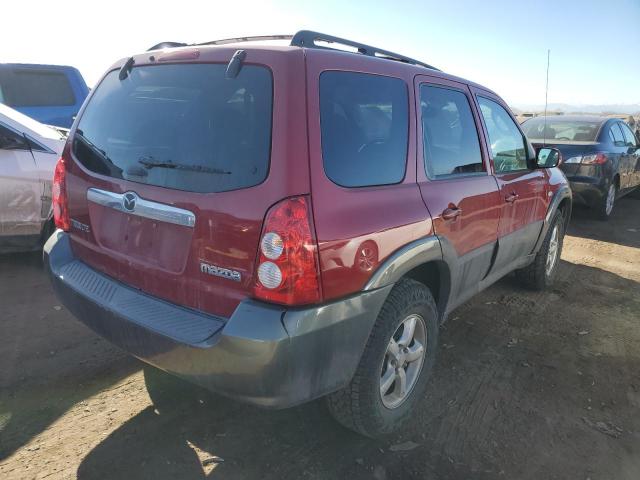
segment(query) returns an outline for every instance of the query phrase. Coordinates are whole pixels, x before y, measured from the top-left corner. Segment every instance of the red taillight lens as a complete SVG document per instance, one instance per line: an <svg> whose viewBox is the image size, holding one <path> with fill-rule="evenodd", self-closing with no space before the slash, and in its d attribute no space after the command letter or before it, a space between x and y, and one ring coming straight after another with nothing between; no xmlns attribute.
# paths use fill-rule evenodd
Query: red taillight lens
<svg viewBox="0 0 640 480"><path fill-rule="evenodd" d="M602 164L606 163L607 159L607 156L603 153L598 153L596 154L586 155L582 157L581 163L584 164Z"/></svg>
<svg viewBox="0 0 640 480"><path fill-rule="evenodd" d="M272 207L266 215L259 248L254 295L263 300L288 305L301 305L319 302L321 298L319 278L317 245L312 230L310 205L307 197L302 196L286 199Z"/></svg>
<svg viewBox="0 0 640 480"><path fill-rule="evenodd" d="M66 187L66 169L64 157L61 157L58 161L55 168L52 189L52 201L55 226L64 231L69 231L70 227L70 222L68 208L68 201Z"/></svg>

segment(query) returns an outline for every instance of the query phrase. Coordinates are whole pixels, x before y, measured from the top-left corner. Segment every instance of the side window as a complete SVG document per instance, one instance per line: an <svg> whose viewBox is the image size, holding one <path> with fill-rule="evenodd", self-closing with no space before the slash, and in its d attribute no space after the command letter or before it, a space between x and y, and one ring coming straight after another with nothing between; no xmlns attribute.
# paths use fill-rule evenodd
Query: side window
<svg viewBox="0 0 640 480"><path fill-rule="evenodd" d="M496 173L502 173L527 169L527 146L524 137L508 113L501 105L494 101L478 96L478 100L480 108L488 133Z"/></svg>
<svg viewBox="0 0 640 480"><path fill-rule="evenodd" d="M28 150L29 148L27 143L25 137L7 128L0 124L0 149L7 150Z"/></svg>
<svg viewBox="0 0 640 480"><path fill-rule="evenodd" d="M625 140L626 145L631 147L635 147L637 142L635 136L631 130L626 124L622 123L618 124L622 130Z"/></svg>
<svg viewBox="0 0 640 480"><path fill-rule="evenodd" d="M320 111L323 165L326 175L336 184L346 187L357 187L400 183L405 176L408 140L408 90L405 82L400 79L369 74L347 72L327 71L320 75Z"/></svg>
<svg viewBox="0 0 640 480"><path fill-rule="evenodd" d="M619 125L620 124L616 123L611 126L610 131L610 136L612 139L615 146L621 147L625 146L626 143L623 135Z"/></svg>
<svg viewBox="0 0 640 480"><path fill-rule="evenodd" d="M431 179L449 175L481 173L485 171L479 143L478 133L467 96L462 92L448 88L429 85L421 85L420 90L420 98L425 167L427 174Z"/></svg>

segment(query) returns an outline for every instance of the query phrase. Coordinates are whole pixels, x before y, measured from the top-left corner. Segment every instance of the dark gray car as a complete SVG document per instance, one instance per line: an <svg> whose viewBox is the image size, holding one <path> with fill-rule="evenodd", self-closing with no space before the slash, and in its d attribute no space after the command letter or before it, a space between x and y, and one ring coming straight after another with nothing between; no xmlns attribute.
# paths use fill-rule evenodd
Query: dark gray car
<svg viewBox="0 0 640 480"><path fill-rule="evenodd" d="M575 202L592 208L599 218L606 220L610 217L617 199L640 186L640 143L628 125L619 119L594 116L571 116L536 117L525 121L522 125L524 132L535 146L547 145L559 149L563 157L561 167L570 182Z"/></svg>

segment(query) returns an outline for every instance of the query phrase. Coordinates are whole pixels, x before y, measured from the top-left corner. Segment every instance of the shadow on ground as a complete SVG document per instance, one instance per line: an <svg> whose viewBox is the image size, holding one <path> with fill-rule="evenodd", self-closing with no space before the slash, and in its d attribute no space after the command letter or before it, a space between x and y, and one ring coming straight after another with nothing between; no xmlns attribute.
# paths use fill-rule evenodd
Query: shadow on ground
<svg viewBox="0 0 640 480"><path fill-rule="evenodd" d="M623 245L640 249L640 198L635 198L635 193L634 196L627 195L619 200L616 204L611 219L607 221L596 220L593 216L593 211L586 208L575 207L567 234L574 236Z"/></svg>
<svg viewBox="0 0 640 480"><path fill-rule="evenodd" d="M407 428L391 439L375 441L360 437L332 423L320 401L287 411L263 411L209 395L194 388L192 399L156 413L152 407L144 409L107 437L86 456L77 471L78 479L104 478L106 472L114 478L200 479L397 478L519 478L523 479L556 478L640 478L640 334L637 323L640 313L640 284L599 269L562 261L557 286L552 292L528 292L514 285L509 277L455 311L442 332L438 363L423 408L414 415ZM390 449L391 444L405 448L398 451Z"/></svg>
<svg viewBox="0 0 640 480"><path fill-rule="evenodd" d="M3 301L0 322L0 440L0 460L4 459L44 430L74 405L117 382L139 368L139 364L89 331L60 306L52 291L42 267L41 252L25 254L0 255L0 297Z"/></svg>

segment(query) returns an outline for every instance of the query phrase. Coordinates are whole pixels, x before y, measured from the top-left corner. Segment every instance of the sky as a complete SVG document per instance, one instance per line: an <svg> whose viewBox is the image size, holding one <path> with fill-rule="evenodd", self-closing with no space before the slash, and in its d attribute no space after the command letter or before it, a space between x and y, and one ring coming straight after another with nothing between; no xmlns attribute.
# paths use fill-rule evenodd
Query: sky
<svg viewBox="0 0 640 480"><path fill-rule="evenodd" d="M369 44L422 60L450 73L472 80L494 90L513 106L544 104L547 50L551 50L549 82L549 102L577 105L598 104L640 104L640 0L500 0L348 1L252 0L216 1L76 0L60 2L48 0L8 0L2 7L3 24L0 30L0 62L67 64L77 67L91 87L114 61L140 52L161 41L201 42L217 39L250 35L289 34L302 29L315 30Z"/></svg>

